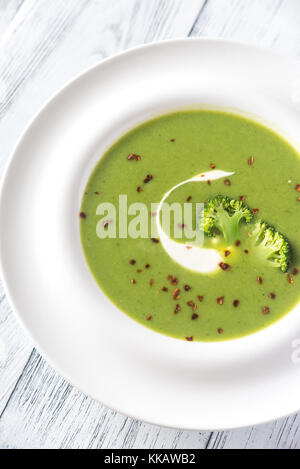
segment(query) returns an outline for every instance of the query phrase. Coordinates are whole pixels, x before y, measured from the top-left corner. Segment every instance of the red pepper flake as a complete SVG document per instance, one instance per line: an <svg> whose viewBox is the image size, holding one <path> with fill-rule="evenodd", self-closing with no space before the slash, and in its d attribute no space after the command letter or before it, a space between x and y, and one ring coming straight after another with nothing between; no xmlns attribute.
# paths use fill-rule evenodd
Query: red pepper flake
<svg viewBox="0 0 300 469"><path fill-rule="evenodd" d="M168 288L164 286L162 288L163 293L164 292L168 292Z"/></svg>
<svg viewBox="0 0 300 469"><path fill-rule="evenodd" d="M231 186L231 181L229 179L225 179L224 182L225 185L230 186Z"/></svg>
<svg viewBox="0 0 300 469"><path fill-rule="evenodd" d="M192 200L192 196L188 196L186 200L188 202L190 202Z"/></svg>
<svg viewBox="0 0 300 469"><path fill-rule="evenodd" d="M103 226L106 230L108 228L109 224L108 220L107 222L106 220L103 224Z"/></svg>
<svg viewBox="0 0 300 469"><path fill-rule="evenodd" d="M240 201L245 202L246 202L246 197L248 196L244 195L242 195L239 197Z"/></svg>
<svg viewBox="0 0 300 469"><path fill-rule="evenodd" d="M171 141L169 142L173 142L171 143L175 142L175 138L173 138L169 140Z"/></svg>
<svg viewBox="0 0 300 469"><path fill-rule="evenodd" d="M152 242L157 244L158 242L159 244L159 239L155 238L151 238L151 240Z"/></svg>
<svg viewBox="0 0 300 469"><path fill-rule="evenodd" d="M193 336L189 336L191 337L185 337L185 340L190 342L193 341Z"/></svg>
<svg viewBox="0 0 300 469"><path fill-rule="evenodd" d="M178 278L172 276L171 279L171 284L173 285L177 285L179 281Z"/></svg>
<svg viewBox="0 0 300 469"><path fill-rule="evenodd" d="M292 275L297 275L299 272L300 271L296 268L294 268L292 272Z"/></svg>
<svg viewBox="0 0 300 469"><path fill-rule="evenodd" d="M223 271L227 271L230 270L230 265L226 263L222 262L220 264L219 262L219 266Z"/></svg>
<svg viewBox="0 0 300 469"><path fill-rule="evenodd" d="M250 252L246 249L245 251L244 249L244 253L247 254Z"/></svg>
<svg viewBox="0 0 300 469"><path fill-rule="evenodd" d="M174 310L174 314L179 314L177 313L181 311L181 308L179 304L176 304L176 306Z"/></svg>
<svg viewBox="0 0 300 469"><path fill-rule="evenodd" d="M132 160L139 161L141 160L141 156L136 154L131 153L131 155L130 153L127 157L127 160L130 160L128 161Z"/></svg>
<svg viewBox="0 0 300 469"><path fill-rule="evenodd" d="M252 166L254 162L254 158L252 155L248 160L248 165L251 166Z"/></svg>
<svg viewBox="0 0 300 469"><path fill-rule="evenodd" d="M207 184L210 185L211 185L211 181L209 180L207 180Z"/></svg>
<svg viewBox="0 0 300 469"><path fill-rule="evenodd" d="M191 307L194 312L197 308L197 305L193 302L195 301L189 301L188 300L187 305Z"/></svg>
<svg viewBox="0 0 300 469"><path fill-rule="evenodd" d="M198 319L199 315L197 313L193 313L191 317L192 320L194 320Z"/></svg>
<svg viewBox="0 0 300 469"><path fill-rule="evenodd" d="M85 219L86 217L86 213L84 212L80 212L79 214L80 218Z"/></svg>
<svg viewBox="0 0 300 469"><path fill-rule="evenodd" d="M152 316L150 315L145 319L148 321L150 321L152 318Z"/></svg>
<svg viewBox="0 0 300 469"><path fill-rule="evenodd" d="M136 260L132 259L128 262L132 265L135 265L136 264Z"/></svg>
<svg viewBox="0 0 300 469"><path fill-rule="evenodd" d="M197 297L199 301L199 302L203 302L204 298L204 296L198 295Z"/></svg>
<svg viewBox="0 0 300 469"><path fill-rule="evenodd" d="M152 288L154 281L154 279L150 279L149 284Z"/></svg>
<svg viewBox="0 0 300 469"><path fill-rule="evenodd" d="M225 250L224 255L225 253L225 257L227 257L232 253L228 250Z"/></svg>
<svg viewBox="0 0 300 469"><path fill-rule="evenodd" d="M219 334L223 334L224 330L221 328L219 328L218 331Z"/></svg>
<svg viewBox="0 0 300 469"><path fill-rule="evenodd" d="M264 306L263 309L262 314L266 315L270 313L270 308L266 306Z"/></svg>
<svg viewBox="0 0 300 469"><path fill-rule="evenodd" d="M261 276L257 277L257 280L259 284L262 284L263 282L263 280Z"/></svg>
<svg viewBox="0 0 300 469"><path fill-rule="evenodd" d="M187 226L185 224L179 223L178 226L179 228L183 229Z"/></svg>
<svg viewBox="0 0 300 469"><path fill-rule="evenodd" d="M153 179L153 176L150 174L148 174L144 180L144 182L145 184L149 182Z"/></svg>
<svg viewBox="0 0 300 469"><path fill-rule="evenodd" d="M287 274L287 281L291 284L295 283L294 282L294 281L293 277L289 274Z"/></svg>
<svg viewBox="0 0 300 469"><path fill-rule="evenodd" d="M141 186L138 186L136 190L137 190L138 194L139 193L143 190Z"/></svg>
<svg viewBox="0 0 300 469"><path fill-rule="evenodd" d="M272 292L268 295L270 297L268 298L275 299L276 298L276 294Z"/></svg>
<svg viewBox="0 0 300 469"><path fill-rule="evenodd" d="M136 284L136 280L135 279L131 279L131 284Z"/></svg>
<svg viewBox="0 0 300 469"><path fill-rule="evenodd" d="M187 291L191 290L191 287L189 285L185 285L184 288L185 291Z"/></svg>
<svg viewBox="0 0 300 469"><path fill-rule="evenodd" d="M137 273L142 273L142 269L137 269Z"/></svg>
<svg viewBox="0 0 300 469"><path fill-rule="evenodd" d="M210 166L211 169L215 169L216 167L217 166L213 163L211 163Z"/></svg>
<svg viewBox="0 0 300 469"><path fill-rule="evenodd" d="M300 184L298 184L295 186L295 190L298 192L300 192Z"/></svg>
<svg viewBox="0 0 300 469"><path fill-rule="evenodd" d="M223 305L224 301L224 296L220 296L222 297L217 298L217 304L222 305Z"/></svg>
<svg viewBox="0 0 300 469"><path fill-rule="evenodd" d="M236 247L239 247L241 243L240 239L239 241L238 239L235 244Z"/></svg>
<svg viewBox="0 0 300 469"><path fill-rule="evenodd" d="M238 307L240 302L239 300L234 300L233 302L233 306L236 307Z"/></svg>
<svg viewBox="0 0 300 469"><path fill-rule="evenodd" d="M99 195L99 192L95 191L97 192L94 192L95 195Z"/></svg>
<svg viewBox="0 0 300 469"><path fill-rule="evenodd" d="M181 289L177 288L173 290L172 295L175 300L176 300L180 299L180 295L178 294L180 294L180 290Z"/></svg>
<svg viewBox="0 0 300 469"><path fill-rule="evenodd" d="M252 208L252 213L255 214L256 214L260 211L259 210L258 208L254 208L253 210Z"/></svg>
<svg viewBox="0 0 300 469"><path fill-rule="evenodd" d="M149 269L150 268L150 264L146 264L145 267L147 269Z"/></svg>

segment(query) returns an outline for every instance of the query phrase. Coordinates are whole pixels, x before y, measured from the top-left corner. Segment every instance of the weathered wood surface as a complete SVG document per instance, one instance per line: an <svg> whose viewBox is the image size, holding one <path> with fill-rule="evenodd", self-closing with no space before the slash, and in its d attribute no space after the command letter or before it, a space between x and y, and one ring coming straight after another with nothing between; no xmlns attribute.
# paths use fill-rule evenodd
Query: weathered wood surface
<svg viewBox="0 0 300 469"><path fill-rule="evenodd" d="M105 57L140 43L180 36L213 36L236 39L272 47L298 56L300 52L300 0L183 0L44 0L0 0L0 136L1 140L0 167L1 172L20 132L49 96L77 73ZM0 289L0 448L238 448L300 448L299 415L257 427L224 432L193 432L165 429L142 423L123 416L86 397L60 377L33 349L30 341L17 323L2 289Z"/></svg>

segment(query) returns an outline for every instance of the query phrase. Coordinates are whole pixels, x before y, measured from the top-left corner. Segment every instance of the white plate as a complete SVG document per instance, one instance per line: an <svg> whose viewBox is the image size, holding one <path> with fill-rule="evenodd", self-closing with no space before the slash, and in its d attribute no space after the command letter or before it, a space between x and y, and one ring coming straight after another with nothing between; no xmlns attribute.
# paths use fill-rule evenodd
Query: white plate
<svg viewBox="0 0 300 469"><path fill-rule="evenodd" d="M1 241L1 261L6 290L16 313L44 356L63 376L90 396L123 413L152 423L189 429L217 429L244 426L273 419L296 411L300 406L300 365L292 364L293 341L300 337L300 313L299 308L268 329L243 339L215 344L189 343L166 337L144 328L117 309L104 295L94 281L86 265L80 245L78 214L82 193L90 171L105 149L119 136L135 124L155 114L183 106L199 105L228 106L256 114L278 126L295 140L299 140L300 65L294 61L260 49L225 41L192 39L171 41L140 47L107 60L87 71L66 87L48 103L28 128L14 151L3 182L0 205ZM113 278L115 272L107 272Z"/></svg>

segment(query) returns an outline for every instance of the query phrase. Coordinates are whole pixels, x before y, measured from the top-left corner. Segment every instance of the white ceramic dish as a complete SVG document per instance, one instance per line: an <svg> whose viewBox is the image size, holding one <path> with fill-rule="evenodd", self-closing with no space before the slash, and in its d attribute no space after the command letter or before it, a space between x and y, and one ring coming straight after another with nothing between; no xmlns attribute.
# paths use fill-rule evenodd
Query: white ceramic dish
<svg viewBox="0 0 300 469"><path fill-rule="evenodd" d="M168 111L181 106L209 105L232 107L256 114L278 126L294 140L299 141L300 103L300 68L299 63L264 50L226 41L193 39L171 41L140 47L107 60L84 73L66 87L47 104L27 129L12 155L2 186L0 206L1 240L1 259L4 283L15 312L41 352L62 375L90 396L123 413L152 423L189 429L216 429L238 427L266 421L294 412L300 407L300 367L291 361L293 340L300 338L300 308L296 309L283 319L268 329L243 339L215 344L189 343L166 337L144 328L117 309L103 294L94 281L86 265L80 245L78 213L82 192L91 170L105 149L119 136L134 125L156 113ZM113 278L115 272L107 272Z"/></svg>

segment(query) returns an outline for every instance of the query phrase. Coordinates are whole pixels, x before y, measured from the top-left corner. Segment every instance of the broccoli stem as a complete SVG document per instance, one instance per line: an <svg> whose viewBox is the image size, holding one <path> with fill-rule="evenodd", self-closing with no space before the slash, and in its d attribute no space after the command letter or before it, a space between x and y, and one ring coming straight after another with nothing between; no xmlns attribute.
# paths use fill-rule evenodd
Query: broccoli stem
<svg viewBox="0 0 300 469"><path fill-rule="evenodd" d="M220 230L223 235L224 239L226 243L230 244L234 242L238 239L239 233L239 225L241 218L241 214L237 213L230 216L228 212L222 209L220 209L216 218L216 227Z"/></svg>

